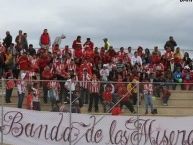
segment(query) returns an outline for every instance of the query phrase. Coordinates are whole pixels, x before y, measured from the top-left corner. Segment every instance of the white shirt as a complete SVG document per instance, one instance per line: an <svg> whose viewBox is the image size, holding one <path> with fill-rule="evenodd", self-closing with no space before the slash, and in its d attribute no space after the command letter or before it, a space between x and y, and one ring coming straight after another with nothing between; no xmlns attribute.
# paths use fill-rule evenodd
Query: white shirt
<svg viewBox="0 0 193 145"><path fill-rule="evenodd" d="M70 91L75 91L75 88L76 84L73 80L72 82L72 79L68 79L65 83L65 87Z"/></svg>
<svg viewBox="0 0 193 145"><path fill-rule="evenodd" d="M100 70L100 74L102 78L103 81L107 81L108 79L107 78L109 75L109 70L108 69L104 69L104 68Z"/></svg>
<svg viewBox="0 0 193 145"><path fill-rule="evenodd" d="M134 57L136 56L132 56L131 60L131 64L134 65L136 64L134 63L137 63L141 65L142 65L142 60L140 56Z"/></svg>

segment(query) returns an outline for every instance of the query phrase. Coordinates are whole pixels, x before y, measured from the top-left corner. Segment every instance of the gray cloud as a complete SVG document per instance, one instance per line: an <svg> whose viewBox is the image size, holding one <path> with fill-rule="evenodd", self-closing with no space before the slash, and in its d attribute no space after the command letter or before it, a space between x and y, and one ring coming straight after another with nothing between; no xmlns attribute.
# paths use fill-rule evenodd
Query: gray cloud
<svg viewBox="0 0 193 145"><path fill-rule="evenodd" d="M6 30L10 30L13 36L15 37L19 29L21 29L28 33L28 40L38 48L38 41L43 29L48 28L53 40L55 36L60 35L63 33L67 35L67 39L63 41L63 45L67 44L70 45L77 35L81 35L84 41L87 37L91 37L97 46L103 45L102 38L107 37L110 39L112 45L118 48L122 46L126 47L131 46L136 47L140 45L151 48L157 44L161 49L168 38L168 36L173 35L179 45L183 48L192 49L192 40L191 36L193 32L192 26L193 8L193 3L182 3L178 0L150 0L146 1L136 0L94 0L83 0L79 1L75 0L68 1L66 0L59 0L55 1L51 0L4 0L1 5L9 6L9 9L3 6L1 10L4 15L0 15L1 23L0 38L3 38Z"/></svg>

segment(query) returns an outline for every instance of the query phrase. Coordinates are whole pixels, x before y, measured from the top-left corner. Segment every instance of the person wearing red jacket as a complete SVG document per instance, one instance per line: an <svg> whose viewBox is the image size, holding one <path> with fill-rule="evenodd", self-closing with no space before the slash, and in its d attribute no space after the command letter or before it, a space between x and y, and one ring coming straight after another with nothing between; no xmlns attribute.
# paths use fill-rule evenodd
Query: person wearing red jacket
<svg viewBox="0 0 193 145"><path fill-rule="evenodd" d="M6 88L5 101L7 103L11 103L11 100L10 99L12 95L12 92L15 86L15 83L13 79L13 75L11 73L10 76L9 76L5 78L9 80L6 80Z"/></svg>
<svg viewBox="0 0 193 145"><path fill-rule="evenodd" d="M48 97L47 99L48 95L48 86L47 88L48 84L48 81L45 80L51 80L53 78L53 74L50 68L48 67L50 66L46 66L41 74L42 79L44 80L43 85L43 95L44 103L48 103L47 102Z"/></svg>
<svg viewBox="0 0 193 145"><path fill-rule="evenodd" d="M72 47L74 50L74 54L75 58L81 58L83 54L82 53L82 49L81 36L77 36L77 39L73 41Z"/></svg>
<svg viewBox="0 0 193 145"><path fill-rule="evenodd" d="M105 112L109 111L112 105L112 86L109 84L107 84L104 91L102 95L103 101L104 112Z"/></svg>
<svg viewBox="0 0 193 145"><path fill-rule="evenodd" d="M91 38L87 38L86 42L83 44L84 48L90 48L93 52L94 47L94 43L89 39Z"/></svg>
<svg viewBox="0 0 193 145"><path fill-rule="evenodd" d="M49 49L49 48L51 44L51 40L47 29L44 29L43 33L41 35L39 43L40 47L43 48Z"/></svg>

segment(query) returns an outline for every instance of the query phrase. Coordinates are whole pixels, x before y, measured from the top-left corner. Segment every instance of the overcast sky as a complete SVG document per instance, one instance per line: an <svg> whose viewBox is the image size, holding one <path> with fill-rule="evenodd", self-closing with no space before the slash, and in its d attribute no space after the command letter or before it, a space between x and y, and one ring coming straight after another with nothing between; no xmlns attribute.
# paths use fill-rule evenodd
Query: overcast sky
<svg viewBox="0 0 193 145"><path fill-rule="evenodd" d="M157 44L162 49L165 42L171 34L175 39L180 47L186 49L193 49L193 2L180 2L180 0L67 0L0 0L1 4L0 13L0 39L2 40L5 36L5 31L9 30L14 38L20 29L28 33L28 43L33 43L35 47L39 47L38 44L39 38L44 28L47 28L51 36L52 41L57 35L65 34L67 38L63 41L62 45L71 45L73 40L75 39L77 35L81 35L83 43L88 36L95 42L95 45L99 47L103 45L102 39L106 37L109 38L111 45L117 48L122 46L126 47L131 46L135 48L140 45L146 48L151 48Z"/></svg>

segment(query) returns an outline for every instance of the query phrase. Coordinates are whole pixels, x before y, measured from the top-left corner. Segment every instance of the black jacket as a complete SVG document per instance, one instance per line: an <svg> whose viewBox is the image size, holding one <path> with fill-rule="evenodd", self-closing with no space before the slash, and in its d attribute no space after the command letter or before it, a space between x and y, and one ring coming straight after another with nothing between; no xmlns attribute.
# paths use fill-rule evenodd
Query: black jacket
<svg viewBox="0 0 193 145"><path fill-rule="evenodd" d="M6 36L3 41L3 45L7 48L10 47L10 46L12 42L12 36L10 34Z"/></svg>

